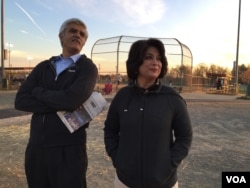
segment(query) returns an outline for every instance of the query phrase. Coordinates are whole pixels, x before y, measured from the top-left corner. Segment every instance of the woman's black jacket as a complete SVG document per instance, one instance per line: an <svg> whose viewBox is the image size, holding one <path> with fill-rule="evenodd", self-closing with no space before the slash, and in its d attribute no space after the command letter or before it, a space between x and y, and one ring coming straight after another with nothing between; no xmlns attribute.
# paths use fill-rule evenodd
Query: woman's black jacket
<svg viewBox="0 0 250 188"><path fill-rule="evenodd" d="M104 138L106 150L108 154L111 158L119 179L126 185L131 188L170 188L177 182L177 167L187 155L191 145L192 137L192 130L191 123L185 102L179 94L173 89L167 86L161 85L156 85L148 90L143 90L132 84L119 90L117 94L114 98L110 106L104 128Z"/></svg>

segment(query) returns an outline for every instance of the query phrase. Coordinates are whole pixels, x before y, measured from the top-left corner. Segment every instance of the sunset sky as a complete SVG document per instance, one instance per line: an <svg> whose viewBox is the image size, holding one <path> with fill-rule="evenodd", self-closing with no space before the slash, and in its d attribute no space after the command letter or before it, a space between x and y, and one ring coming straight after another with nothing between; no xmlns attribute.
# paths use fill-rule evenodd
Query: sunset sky
<svg viewBox="0 0 250 188"><path fill-rule="evenodd" d="M11 59L5 61L5 67L12 66L12 67L23 66L34 66L42 60L61 53L61 48L58 37L58 31L63 21L74 16L81 19L88 25L89 37L87 43L81 52L91 57L91 49L95 42L100 39L118 36L122 35L144 37L171 38L176 38L182 43L188 46L192 52L194 66L200 63L210 64L214 64L231 68L236 58L236 50L239 0L233 0L144 0L4 0L4 43L6 48L11 50ZM250 17L250 0L241 0L241 20L239 54L239 64L250 65L250 29L248 21Z"/></svg>

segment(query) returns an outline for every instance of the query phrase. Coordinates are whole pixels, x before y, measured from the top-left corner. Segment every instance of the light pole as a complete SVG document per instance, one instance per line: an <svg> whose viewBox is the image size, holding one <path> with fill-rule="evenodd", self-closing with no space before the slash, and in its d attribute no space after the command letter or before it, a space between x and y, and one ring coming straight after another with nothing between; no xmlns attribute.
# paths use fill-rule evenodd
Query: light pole
<svg viewBox="0 0 250 188"><path fill-rule="evenodd" d="M1 72L0 76L1 82L2 82L3 82L5 77L4 72L4 0L1 0ZM3 87L3 83L2 83L2 87Z"/></svg>
<svg viewBox="0 0 250 188"><path fill-rule="evenodd" d="M14 47L15 46L11 43L6 43L6 47L8 47L8 52L9 66L9 81L10 83L11 71L11 66L10 59L11 55L10 57L11 52L10 48Z"/></svg>
<svg viewBox="0 0 250 188"><path fill-rule="evenodd" d="M15 46L11 43L6 43L6 47L8 47L9 51L8 49L9 62L9 69L11 64L10 63L10 56L11 50L10 49Z"/></svg>
<svg viewBox="0 0 250 188"><path fill-rule="evenodd" d="M31 66L31 60L33 60L33 57L29 57L31 56L27 57L27 58L29 65L29 69Z"/></svg>
<svg viewBox="0 0 250 188"><path fill-rule="evenodd" d="M98 65L98 69L99 69L98 73L99 77L98 75L99 79L99 83L100 81L100 77L101 79L100 74L101 67L99 63Z"/></svg>
<svg viewBox="0 0 250 188"><path fill-rule="evenodd" d="M238 19L238 27L237 40L236 55L235 70L235 94L238 95L238 62L239 56L238 58L239 50L239 46L240 30L240 23L241 7L241 0L239 0L239 4Z"/></svg>

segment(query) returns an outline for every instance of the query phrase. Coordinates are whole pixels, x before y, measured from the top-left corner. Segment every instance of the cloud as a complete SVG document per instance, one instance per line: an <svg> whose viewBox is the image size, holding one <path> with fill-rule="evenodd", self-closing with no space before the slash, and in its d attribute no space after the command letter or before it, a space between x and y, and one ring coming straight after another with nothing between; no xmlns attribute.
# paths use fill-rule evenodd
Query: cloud
<svg viewBox="0 0 250 188"><path fill-rule="evenodd" d="M163 17L166 10L166 4L164 0L153 0L155 1L149 0L111 0L107 1L97 0L90 0L86 1L80 0L66 0L67 4L75 6L79 10L86 16L99 18L100 19L104 19L110 22L121 22L125 24L132 25L140 25L151 24L161 20Z"/></svg>
<svg viewBox="0 0 250 188"><path fill-rule="evenodd" d="M155 1L147 0L121 0L113 0L113 1L118 7L122 9L122 13L126 16L127 16L130 21L131 24L137 24L141 25L154 23L162 19L166 9L166 5L165 5L163 0L153 0Z"/></svg>
<svg viewBox="0 0 250 188"><path fill-rule="evenodd" d="M38 5L39 4L46 9L50 11L53 11L54 10L52 6L51 7L49 3L51 3L51 0L47 1L42 0L44 1L40 0L37 0Z"/></svg>
<svg viewBox="0 0 250 188"><path fill-rule="evenodd" d="M46 34L42 29L35 21L31 16L22 6L17 3L15 3L18 8L26 15L29 19L41 32L41 34L42 32L45 36Z"/></svg>
<svg viewBox="0 0 250 188"><path fill-rule="evenodd" d="M96 2L96 0L85 0L87 1L79 0L66 0L66 2L68 2L70 4L74 4L78 6L85 7L89 6L89 5L97 3Z"/></svg>
<svg viewBox="0 0 250 188"><path fill-rule="evenodd" d="M24 34L28 34L28 32L24 30L19 31Z"/></svg>

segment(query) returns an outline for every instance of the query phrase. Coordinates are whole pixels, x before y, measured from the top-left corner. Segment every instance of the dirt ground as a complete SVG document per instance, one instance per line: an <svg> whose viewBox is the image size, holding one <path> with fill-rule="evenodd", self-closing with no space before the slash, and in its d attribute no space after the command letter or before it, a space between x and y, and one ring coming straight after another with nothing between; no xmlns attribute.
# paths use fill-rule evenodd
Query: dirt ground
<svg viewBox="0 0 250 188"><path fill-rule="evenodd" d="M250 104L250 100L219 100L197 99L186 99L193 127L194 134L192 147L188 156L180 166L178 172L180 188L221 188L221 171L250 171ZM13 103L15 92L0 92L0 184L0 188L27 188L23 166L24 154L29 134L29 125L30 115L24 114L13 109ZM105 111L93 121L88 129L88 152L89 162L87 178L89 188L112 188L112 184L114 175L114 170L109 159L106 154L103 143L103 124L107 111Z"/></svg>

